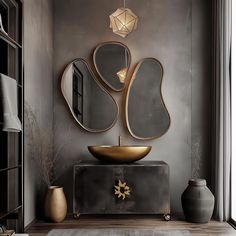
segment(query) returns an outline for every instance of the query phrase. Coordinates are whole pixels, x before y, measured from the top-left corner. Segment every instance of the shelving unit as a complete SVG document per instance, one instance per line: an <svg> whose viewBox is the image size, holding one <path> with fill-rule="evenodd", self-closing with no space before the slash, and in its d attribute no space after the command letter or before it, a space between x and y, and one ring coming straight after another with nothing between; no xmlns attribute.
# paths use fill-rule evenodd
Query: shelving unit
<svg viewBox="0 0 236 236"><path fill-rule="evenodd" d="M0 125L0 222L11 229L15 229L16 232L23 232L23 150L23 131L19 133L2 132L2 107L0 107L1 114ZM24 87L23 70L23 39L22 34L23 30L22 23L22 16L23 2L20 0L0 0L0 12L2 19L4 29L8 34L4 33L0 28L0 73L4 74L16 79L18 86L18 117L20 118L23 128L23 113L24 109L23 102Z"/></svg>

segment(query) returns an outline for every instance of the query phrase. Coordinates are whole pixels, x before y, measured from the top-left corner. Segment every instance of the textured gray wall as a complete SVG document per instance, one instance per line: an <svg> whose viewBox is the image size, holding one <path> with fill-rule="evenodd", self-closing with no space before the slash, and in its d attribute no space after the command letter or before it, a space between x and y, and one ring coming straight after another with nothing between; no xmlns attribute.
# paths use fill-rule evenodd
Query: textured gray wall
<svg viewBox="0 0 236 236"><path fill-rule="evenodd" d="M24 54L25 90L25 167L24 171L25 175L24 181L25 187L24 195L25 217L25 226L35 219L37 210L35 206L39 205L38 210L42 209L42 204L38 204L38 199L43 199L38 195L43 195L42 186L39 176L40 176L38 167L33 159L40 158L41 154L40 148L44 145L44 150L51 147L52 143L53 93L52 85L53 65L53 7L52 0L24 0L24 45L25 47Z"/></svg>
<svg viewBox="0 0 236 236"><path fill-rule="evenodd" d="M209 145L208 136L209 130L208 121L209 115L207 111L209 107L209 84L210 78L209 74L210 62L208 46L209 46L209 28L210 22L208 0L145 0L127 1L127 7L131 8L139 17L138 27L136 31L124 39L112 33L109 27L108 15L123 4L114 0L86 0L54 0L54 109L54 137L55 151L58 155L59 160L57 166L58 184L64 186L70 212L72 208L72 166L81 159L92 159L87 150L87 145L112 144L117 144L118 135L122 135L124 144L145 144L153 146L152 151L144 160L162 160L170 164L171 203L173 212L182 212L180 197L191 175L205 177ZM76 58L82 57L91 63L91 53L95 46L102 42L112 40L122 42L128 46L131 52L132 60L131 68L133 69L136 63L144 57L154 57L161 61L164 68L164 79L162 87L163 96L172 121L169 131L161 139L150 141L139 141L132 138L127 131L123 119L123 98L122 93L112 94L120 105L121 113L117 123L110 131L100 134L87 133L80 128L73 119L63 99L59 88L60 78L66 64Z"/></svg>
<svg viewBox="0 0 236 236"><path fill-rule="evenodd" d="M211 22L211 1L199 0L192 0L192 65L192 176L196 178L207 178L209 186L210 184L210 171L209 164L210 166L211 128L211 70L212 66L211 61L211 29L212 31Z"/></svg>

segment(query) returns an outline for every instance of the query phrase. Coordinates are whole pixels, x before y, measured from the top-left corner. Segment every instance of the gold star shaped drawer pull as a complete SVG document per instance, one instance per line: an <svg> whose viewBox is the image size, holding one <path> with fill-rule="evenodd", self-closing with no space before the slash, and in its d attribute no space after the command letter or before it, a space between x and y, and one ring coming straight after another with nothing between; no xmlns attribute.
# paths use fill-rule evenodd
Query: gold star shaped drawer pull
<svg viewBox="0 0 236 236"><path fill-rule="evenodd" d="M118 185L114 185L114 194L119 196L116 197L121 198L122 198L123 201L127 196L131 195L130 194L130 187L125 183L127 182L122 183L119 179Z"/></svg>

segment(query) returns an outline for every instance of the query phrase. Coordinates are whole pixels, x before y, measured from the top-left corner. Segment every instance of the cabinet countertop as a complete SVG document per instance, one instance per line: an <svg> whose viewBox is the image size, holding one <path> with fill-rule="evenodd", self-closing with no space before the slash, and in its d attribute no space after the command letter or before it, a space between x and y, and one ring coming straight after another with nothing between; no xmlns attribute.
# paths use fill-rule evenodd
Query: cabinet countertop
<svg viewBox="0 0 236 236"><path fill-rule="evenodd" d="M163 161L140 161L132 163L125 164L119 164L109 163L98 161L94 160L96 161L82 161L74 165L74 167L87 166L158 166L169 165Z"/></svg>

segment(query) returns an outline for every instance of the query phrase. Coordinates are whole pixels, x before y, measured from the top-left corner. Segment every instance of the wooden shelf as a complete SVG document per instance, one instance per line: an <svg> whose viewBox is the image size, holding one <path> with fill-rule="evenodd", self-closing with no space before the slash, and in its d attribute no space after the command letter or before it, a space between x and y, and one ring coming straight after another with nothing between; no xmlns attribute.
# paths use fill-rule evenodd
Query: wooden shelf
<svg viewBox="0 0 236 236"><path fill-rule="evenodd" d="M23 176L24 156L24 136L23 134L24 130L18 133L9 133L0 131L0 148L1 152L0 181L0 224L3 224L13 229L17 232L23 232L24 228L24 209L23 205L24 193L23 191L24 187L24 174ZM1 73L14 78L18 84L18 116L22 123L22 127L24 127L24 88L23 65L23 26L22 22L23 12L23 2L20 0L0 0L0 4L3 6L2 15L3 23L5 24L5 28L9 34L7 34L0 29L0 46L1 56L0 65ZM4 124L0 120L0 125Z"/></svg>
<svg viewBox="0 0 236 236"><path fill-rule="evenodd" d="M19 206L5 213L0 213L0 220L7 218L9 218L10 214L11 215L22 208L22 205L19 205ZM18 217L17 215L16 220ZM12 217L11 218L12 220Z"/></svg>
<svg viewBox="0 0 236 236"><path fill-rule="evenodd" d="M22 48L22 46L9 36L6 34L1 30L0 31L0 38L7 42L8 43L15 48L18 48L16 47L21 48Z"/></svg>
<svg viewBox="0 0 236 236"><path fill-rule="evenodd" d="M21 168L22 166L21 165L17 165L17 166L5 168L0 169L0 173L12 170Z"/></svg>

